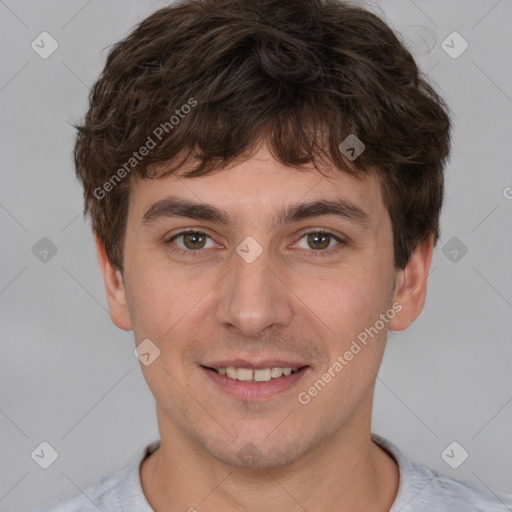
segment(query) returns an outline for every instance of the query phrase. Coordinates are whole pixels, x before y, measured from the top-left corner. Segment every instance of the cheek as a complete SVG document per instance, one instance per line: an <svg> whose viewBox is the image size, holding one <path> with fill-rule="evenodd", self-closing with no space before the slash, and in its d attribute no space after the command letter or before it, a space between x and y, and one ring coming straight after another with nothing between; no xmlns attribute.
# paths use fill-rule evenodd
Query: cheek
<svg viewBox="0 0 512 512"><path fill-rule="evenodd" d="M182 355L191 338L201 323L198 314L202 305L201 299L211 287L206 279L194 279L179 272L172 272L167 264L149 266L133 276L129 302L131 307L133 330L138 344L147 338L157 346L160 352L158 357L149 366L141 365L145 380L159 403L166 403L177 407L179 403L178 396L172 396L167 390L181 387L175 383L187 382L187 369L182 363Z"/></svg>
<svg viewBox="0 0 512 512"><path fill-rule="evenodd" d="M326 331L331 334L330 338L337 336L340 342L348 337L353 337L363 328L375 322L382 310L387 308L388 295L386 292L388 284L378 280L383 278L368 265L361 264L345 269L341 268L321 278L303 280L300 285L301 289L300 296L307 307L317 318L321 319Z"/></svg>
<svg viewBox="0 0 512 512"><path fill-rule="evenodd" d="M390 308L386 282L378 281L378 272L371 273L366 266L357 270L344 272L302 290L308 318L307 322L321 329L317 334L319 343L323 344L329 359L319 371L301 389L311 400L308 411L324 419L325 424L333 425L346 420L367 399L374 385L384 350L387 331L387 323L382 323L379 316ZM325 410L329 410L329 419L324 416Z"/></svg>
<svg viewBox="0 0 512 512"><path fill-rule="evenodd" d="M215 279L210 279L207 273L200 275L192 274L185 269L173 269L168 262L161 262L154 264L138 265L138 272L132 273L129 299L134 329L137 339L149 337L162 342L167 339L174 337L173 333L180 331L181 326L187 324L202 306L202 301L215 283Z"/></svg>

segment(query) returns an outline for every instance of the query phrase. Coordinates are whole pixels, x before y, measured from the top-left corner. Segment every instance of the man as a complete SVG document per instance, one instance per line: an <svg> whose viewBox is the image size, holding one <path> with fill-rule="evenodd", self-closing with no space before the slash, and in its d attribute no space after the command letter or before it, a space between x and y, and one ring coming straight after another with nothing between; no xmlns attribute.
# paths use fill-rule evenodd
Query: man
<svg viewBox="0 0 512 512"><path fill-rule="evenodd" d="M85 211L90 214L112 320L120 329L133 330L144 377L155 398L161 439L141 449L127 468L90 484L81 492L41 510L168 511L302 510L313 511L504 511L512 505L512 497L471 486L406 460L396 446L370 431L373 393L389 330L405 330L422 311L433 247L439 236L439 217L443 195L443 169L449 155L451 122L447 106L419 72L413 58L383 21L368 11L334 0L187 0L156 12L111 50L102 74L91 92L89 109L74 146L77 174L84 187Z"/></svg>

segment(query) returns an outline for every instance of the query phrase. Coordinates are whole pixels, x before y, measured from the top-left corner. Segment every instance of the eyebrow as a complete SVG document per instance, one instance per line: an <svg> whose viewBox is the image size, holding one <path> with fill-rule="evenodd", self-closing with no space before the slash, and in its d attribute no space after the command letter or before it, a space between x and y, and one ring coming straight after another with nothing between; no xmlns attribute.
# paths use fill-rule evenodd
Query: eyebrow
<svg viewBox="0 0 512 512"><path fill-rule="evenodd" d="M298 203L289 205L281 209L273 220L272 227L311 218L330 215L340 217L364 228L370 227L370 215L357 205L345 199L340 198L333 200L317 200L305 203ZM144 214L142 220L142 225L149 225L163 218L183 217L200 220L204 220L222 224L232 224L234 219L233 215L226 211L209 204L194 202L186 199L175 197L168 197L153 204Z"/></svg>

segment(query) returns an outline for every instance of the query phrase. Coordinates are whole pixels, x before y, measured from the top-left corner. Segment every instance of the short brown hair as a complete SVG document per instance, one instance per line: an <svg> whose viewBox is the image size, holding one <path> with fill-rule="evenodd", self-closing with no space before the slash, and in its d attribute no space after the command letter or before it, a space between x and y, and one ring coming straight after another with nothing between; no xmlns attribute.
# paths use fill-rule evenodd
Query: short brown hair
<svg viewBox="0 0 512 512"><path fill-rule="evenodd" d="M129 190L132 177L155 178L173 173L186 161L198 162L185 176L202 176L236 161L253 149L258 141L266 140L275 159L300 170L302 165L324 161L357 177L372 172L380 179L383 197L392 222L395 268L403 269L417 244L433 233L436 243L439 237L439 218L443 197L443 169L450 150L451 124L448 107L419 70L412 56L385 21L367 10L337 0L183 0L159 10L141 22L127 37L112 47L101 75L89 94L90 107L78 131L74 154L77 175L84 186L85 214L91 214L93 229L104 242L112 264L122 270ZM342 152L339 144L352 134L362 141L366 149L353 161ZM157 176L150 173L150 165L175 162Z"/></svg>

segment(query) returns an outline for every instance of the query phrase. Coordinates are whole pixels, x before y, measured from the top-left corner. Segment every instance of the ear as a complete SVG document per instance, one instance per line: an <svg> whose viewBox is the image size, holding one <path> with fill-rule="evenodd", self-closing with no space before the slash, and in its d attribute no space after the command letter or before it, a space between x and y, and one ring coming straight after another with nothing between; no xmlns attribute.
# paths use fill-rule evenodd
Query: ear
<svg viewBox="0 0 512 512"><path fill-rule="evenodd" d="M114 324L121 329L129 331L132 327L126 297L122 274L119 270L112 265L107 254L103 240L95 233L94 236L98 260L103 276L109 308L111 319Z"/></svg>
<svg viewBox="0 0 512 512"><path fill-rule="evenodd" d="M398 272L395 279L395 288L394 301L401 305L401 309L397 309L396 315L390 322L389 326L390 330L397 331L403 330L413 323L415 319L419 316L424 306L426 296L428 272L430 267L434 243L434 236L430 235L426 240L420 243L411 255L406 267Z"/></svg>

